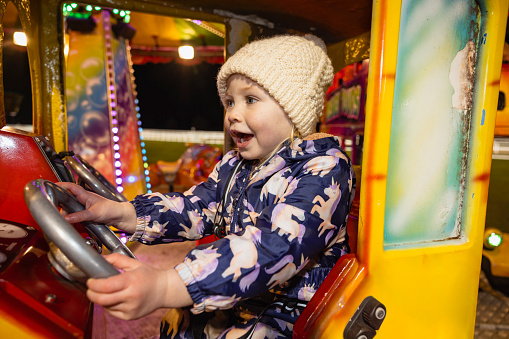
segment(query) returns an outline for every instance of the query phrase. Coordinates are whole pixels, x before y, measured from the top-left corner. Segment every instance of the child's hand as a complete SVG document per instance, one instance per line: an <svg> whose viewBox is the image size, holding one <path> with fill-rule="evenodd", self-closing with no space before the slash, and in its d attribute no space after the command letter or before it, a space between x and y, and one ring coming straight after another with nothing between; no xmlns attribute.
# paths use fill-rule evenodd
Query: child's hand
<svg viewBox="0 0 509 339"><path fill-rule="evenodd" d="M58 185L70 191L86 209L82 211L65 215L65 219L70 223L78 223L84 221L90 221L102 223L110 226L114 226L129 233L134 233L136 229L136 212L133 205L128 202L121 203L113 201L91 192L76 184L65 182L59 182Z"/></svg>
<svg viewBox="0 0 509 339"><path fill-rule="evenodd" d="M88 279L87 284L87 297L93 302L103 306L114 316L126 320L138 319L160 308L169 307L182 307L192 305L192 300L183 282L177 272L173 269L165 271L156 269L141 262L120 254L112 254L104 257L114 266L125 272L106 279Z"/></svg>

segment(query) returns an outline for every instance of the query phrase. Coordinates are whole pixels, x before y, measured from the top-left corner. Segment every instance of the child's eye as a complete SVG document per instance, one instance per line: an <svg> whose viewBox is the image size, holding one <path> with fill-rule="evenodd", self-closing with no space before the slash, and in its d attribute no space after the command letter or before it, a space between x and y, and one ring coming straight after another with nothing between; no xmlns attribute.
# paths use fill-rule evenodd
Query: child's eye
<svg viewBox="0 0 509 339"><path fill-rule="evenodd" d="M246 100L247 104L253 104L257 102L258 100L256 98L252 97L247 97Z"/></svg>
<svg viewBox="0 0 509 339"><path fill-rule="evenodd" d="M234 106L234 104L233 100L231 100L227 99L226 101L225 99L225 106L228 108L230 108Z"/></svg>

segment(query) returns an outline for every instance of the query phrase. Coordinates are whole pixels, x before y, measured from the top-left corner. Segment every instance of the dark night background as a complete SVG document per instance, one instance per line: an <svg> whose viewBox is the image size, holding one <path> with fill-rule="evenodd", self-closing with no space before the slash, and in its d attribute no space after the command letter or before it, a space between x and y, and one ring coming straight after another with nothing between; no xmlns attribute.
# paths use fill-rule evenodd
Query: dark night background
<svg viewBox="0 0 509 339"><path fill-rule="evenodd" d="M144 128L174 129L179 130L188 130L194 127L197 130L204 130L221 131L223 127L223 109L216 90L216 76L221 65L204 63L192 66L183 65L174 62L165 64L156 64L148 63L144 65L133 65L137 88L142 124Z"/></svg>
<svg viewBox="0 0 509 339"><path fill-rule="evenodd" d="M3 61L4 65L3 70L5 98L5 106L7 123L32 124L32 103L30 75L27 52L25 48L12 45L8 49L6 45L3 51Z"/></svg>
<svg viewBox="0 0 509 339"><path fill-rule="evenodd" d="M133 65L141 116L142 127L148 129L164 129L187 130L191 129L213 131L223 131L223 110L216 89L215 79L221 65L205 63L190 66L173 62L165 64L161 63L155 64ZM6 118L8 123L32 124L32 102L28 58L25 47L12 46L3 50Z"/></svg>

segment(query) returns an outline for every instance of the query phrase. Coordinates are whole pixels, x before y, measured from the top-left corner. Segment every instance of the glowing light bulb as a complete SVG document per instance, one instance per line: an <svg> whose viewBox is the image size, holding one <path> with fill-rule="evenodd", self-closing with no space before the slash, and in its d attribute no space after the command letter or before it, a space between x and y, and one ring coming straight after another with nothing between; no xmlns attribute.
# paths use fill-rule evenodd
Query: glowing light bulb
<svg viewBox="0 0 509 339"><path fill-rule="evenodd" d="M180 58L185 59L193 59L194 57L194 49L192 46L186 45L182 45L184 46L179 46L178 50L179 56Z"/></svg>
<svg viewBox="0 0 509 339"><path fill-rule="evenodd" d="M20 46L27 46L27 38L25 33L23 32L14 32L13 37L13 43Z"/></svg>
<svg viewBox="0 0 509 339"><path fill-rule="evenodd" d="M500 246L500 245L502 242L502 237L501 235L494 232L488 236L488 242L491 246L496 247Z"/></svg>

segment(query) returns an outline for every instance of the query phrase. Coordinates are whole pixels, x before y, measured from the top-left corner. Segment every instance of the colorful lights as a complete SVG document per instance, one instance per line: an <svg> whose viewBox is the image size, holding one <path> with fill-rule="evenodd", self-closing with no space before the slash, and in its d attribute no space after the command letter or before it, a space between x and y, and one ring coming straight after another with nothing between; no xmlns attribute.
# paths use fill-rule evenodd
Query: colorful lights
<svg viewBox="0 0 509 339"><path fill-rule="evenodd" d="M492 233L488 236L487 242L493 247L498 247L502 242L502 234Z"/></svg>
<svg viewBox="0 0 509 339"><path fill-rule="evenodd" d="M125 233L121 233L119 239L120 237L121 242L125 244L127 243L128 239L128 238Z"/></svg>
<svg viewBox="0 0 509 339"><path fill-rule="evenodd" d="M135 82L134 73L132 65L132 61L130 53L130 48L131 47L127 46L127 59L129 63L129 67L131 80L131 87L133 95L133 100L135 111L137 112L136 116L138 120L137 122L140 142L141 151L143 155L142 157L143 167L146 170L143 173L145 177L147 192L151 194L151 184L149 183L150 179L148 175L149 174L146 153L145 144L143 141L143 136L142 134L143 130L141 126L142 124L140 119L141 115L139 114L140 109L138 105L139 101L136 96L137 96L136 86Z"/></svg>
<svg viewBox="0 0 509 339"><path fill-rule="evenodd" d="M119 141L120 139L118 135L119 131L118 127L119 123L116 117L117 113L115 109L116 105L116 97L115 93L116 91L114 71L113 66L112 35L110 21L110 16L108 11L102 11L103 26L105 41L105 52L107 73L108 89L108 100L110 108L112 137L114 153L113 156L115 160L114 163L115 169L115 182L117 186L117 190L120 194L124 190L122 186L123 181L122 176L122 171L119 169L122 167Z"/></svg>
<svg viewBox="0 0 509 339"><path fill-rule="evenodd" d="M502 244L503 240L503 235L501 231L495 228L489 228L485 230L484 237L484 247L487 249L492 250L498 247Z"/></svg>
<svg viewBox="0 0 509 339"><path fill-rule="evenodd" d="M130 19L130 11L89 5L83 5L75 3L65 3L62 8L64 16L78 18L89 18L92 14L102 29L104 44L104 61L106 86L104 95L107 100L109 115L109 122L111 153L106 154L111 160L113 176L111 180L119 193L131 194L131 187L135 187L139 194L139 189L147 189L150 194L149 174L145 146L143 139L138 102L136 88L134 81L133 70L128 42L120 41L121 37L116 37L112 29L113 22L123 21L127 23ZM126 54L127 64L123 63L121 67L128 67L128 74L121 73L117 75L119 69L115 63L118 51ZM138 130L141 149L132 145L132 137L128 137L125 143L124 136L127 132L131 135L136 133ZM142 152L133 157L125 152ZM128 97L124 96L122 91L127 91ZM136 117L131 125L132 116ZM129 115L128 123L125 121ZM102 32L98 28L96 32ZM120 80L123 84L117 84Z"/></svg>
<svg viewBox="0 0 509 339"><path fill-rule="evenodd" d="M78 18L88 18L92 11L98 12L102 10L108 10L118 19L120 19L126 23L129 23L130 19L130 11L126 10L107 8L103 8L99 6L85 5L78 5L78 3L64 3L62 9L63 7L63 14L67 16L72 16Z"/></svg>

